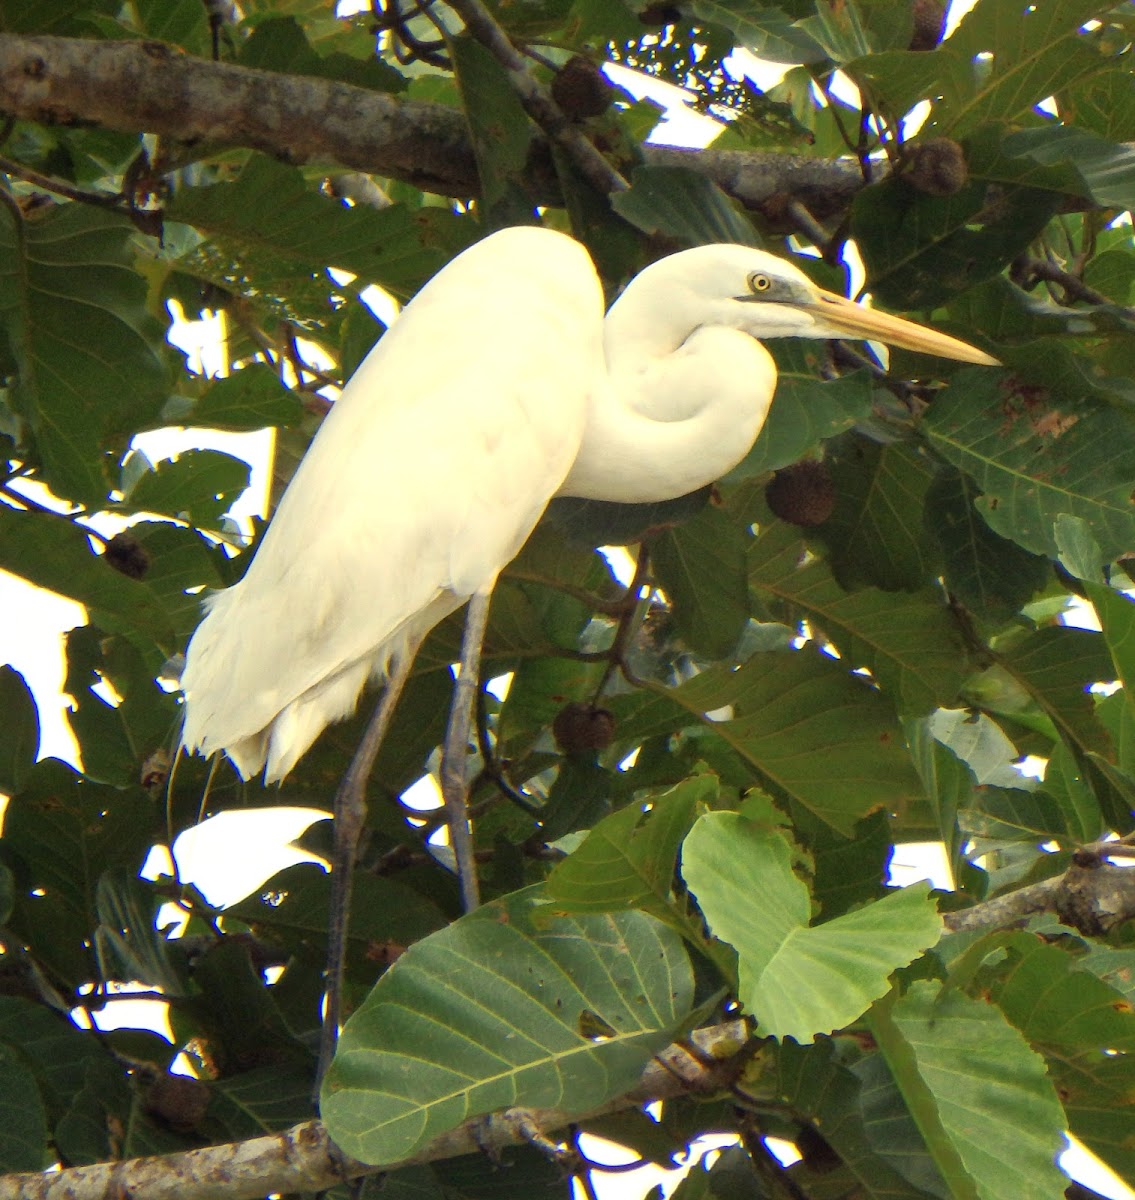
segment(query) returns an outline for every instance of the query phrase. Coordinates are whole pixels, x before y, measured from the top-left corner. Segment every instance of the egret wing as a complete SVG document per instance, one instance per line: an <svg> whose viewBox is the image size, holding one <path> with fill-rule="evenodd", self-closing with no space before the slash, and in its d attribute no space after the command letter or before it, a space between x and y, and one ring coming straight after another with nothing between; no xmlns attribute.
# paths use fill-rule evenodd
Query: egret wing
<svg viewBox="0 0 1135 1200"><path fill-rule="evenodd" d="M183 680L186 702L185 745L208 753L225 748L247 777L269 759L269 777L282 777L326 724L350 714L368 674L380 673L442 617L492 581L523 543L571 466L581 439L588 397L602 370L602 293L589 258L577 242L544 229L518 228L497 233L465 252L425 287L369 355L337 401L303 460L242 582L215 597L190 645Z"/></svg>

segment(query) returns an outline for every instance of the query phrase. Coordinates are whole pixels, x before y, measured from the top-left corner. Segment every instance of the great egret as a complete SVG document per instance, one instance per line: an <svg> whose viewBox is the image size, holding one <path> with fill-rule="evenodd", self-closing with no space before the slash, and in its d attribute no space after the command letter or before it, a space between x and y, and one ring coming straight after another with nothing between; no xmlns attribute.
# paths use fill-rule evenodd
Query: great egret
<svg viewBox="0 0 1135 1200"><path fill-rule="evenodd" d="M640 503L678 497L715 480L743 459L763 425L776 387L776 368L759 337L865 337L973 363L997 361L963 342L818 289L799 268L766 252L738 245L709 245L670 255L641 271L604 318L603 293L592 262L580 243L546 228L516 227L490 235L460 255L426 285L367 357L332 408L290 485L242 581L207 600L207 614L190 642L182 682L185 698L184 745L193 752L226 752L244 778L283 779L325 726L350 715L368 678L388 681L371 733L336 801L337 844L347 857L332 874L347 874L363 812L362 789L391 707L422 638L443 617L474 597L447 748L452 765L442 773L455 839L468 838L467 821L454 818L467 740L468 703L488 595L555 495Z"/></svg>

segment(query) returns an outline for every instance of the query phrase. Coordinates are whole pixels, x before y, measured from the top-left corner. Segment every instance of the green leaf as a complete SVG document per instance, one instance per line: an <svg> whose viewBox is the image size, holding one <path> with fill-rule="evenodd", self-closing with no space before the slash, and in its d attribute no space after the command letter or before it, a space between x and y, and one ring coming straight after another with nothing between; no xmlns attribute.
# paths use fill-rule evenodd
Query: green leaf
<svg viewBox="0 0 1135 1200"><path fill-rule="evenodd" d="M524 180L532 133L532 127L506 72L489 51L469 36L459 36L449 41L449 48L476 159L487 225L499 227L531 220L532 206Z"/></svg>
<svg viewBox="0 0 1135 1200"><path fill-rule="evenodd" d="M813 897L824 919L831 919L868 900L875 900L884 895L889 866L893 851L893 834L890 815L882 811L876 811L858 822L851 838L841 837L828 826L817 824L817 828L806 835L806 843L814 862L812 886Z"/></svg>
<svg viewBox="0 0 1135 1200"><path fill-rule="evenodd" d="M92 1063L105 1062L109 1056L94 1034L78 1029L69 1019L41 1003L13 996L0 996L0 1048L10 1056L13 1052L21 1058L33 1077L33 1084L27 1091L31 1105L42 1104L53 1126L68 1109L83 1086L87 1070ZM9 1095L5 1089L0 1096Z"/></svg>
<svg viewBox="0 0 1135 1200"><path fill-rule="evenodd" d="M636 167L628 190L613 194L610 201L613 209L633 225L650 235L663 235L687 246L717 243L733 243L758 247L762 243L751 223L712 181L705 176L686 167Z"/></svg>
<svg viewBox="0 0 1135 1200"><path fill-rule="evenodd" d="M869 415L871 406L871 384L867 372L854 372L830 381L822 381L806 369L805 360L812 354L805 343L799 348L782 349L781 345L774 346L779 372L773 405L754 445L743 461L725 477L725 482L741 481L795 463L815 452L823 442L849 430Z"/></svg>
<svg viewBox="0 0 1135 1200"><path fill-rule="evenodd" d="M885 305L907 309L937 307L969 288L996 275L1026 248L1047 224L1059 206L1059 196L1051 192L1024 188L1008 188L991 204L988 185L977 179L950 196L934 196L918 190L898 176L859 191L852 205L851 232L862 255L867 275L865 288Z"/></svg>
<svg viewBox="0 0 1135 1200"><path fill-rule="evenodd" d="M248 897L226 908L226 914L265 932L295 954L314 946L320 955L328 933L330 877L323 868L313 863L299 863L273 875ZM347 949L354 967L361 972L369 970L373 979L374 962L367 962L367 952L386 943L408 945L445 926L445 916L433 902L404 884L359 870L354 881Z"/></svg>
<svg viewBox="0 0 1135 1200"><path fill-rule="evenodd" d="M676 630L690 648L719 660L735 647L750 614L748 582L746 576L746 555L749 539L738 523L712 503L688 521L674 529L663 531L650 545L651 562L655 568L658 582L671 600Z"/></svg>
<svg viewBox="0 0 1135 1200"><path fill-rule="evenodd" d="M221 519L249 486L251 471L249 464L240 458L214 450L192 450L180 454L177 458L158 463L153 470L141 475L125 496L124 503L135 511L164 514L184 520L198 528L217 530L221 529Z"/></svg>
<svg viewBox="0 0 1135 1200"><path fill-rule="evenodd" d="M1110 142L1083 129L1053 123L1043 128L1018 130L1008 135L1002 144L1003 153L1011 157L1022 157L1043 166L1063 168L1065 190L1101 206L1126 210L1135 209L1135 148Z"/></svg>
<svg viewBox="0 0 1135 1200"><path fill-rule="evenodd" d="M1063 829L1055 835L1064 838L1077 845L1094 841L1105 834L1107 825L1102 812L1100 801L1095 794L1086 772L1077 764L1075 755L1065 742L1056 744L1049 756L1043 784L1038 794L1050 797L1059 808Z"/></svg>
<svg viewBox="0 0 1135 1200"><path fill-rule="evenodd" d="M33 511L18 511L6 505L0 505L0 566L40 586L85 604L93 621L103 629L133 637L143 633L171 653L175 650L173 634L164 611L146 584L123 576L91 551L87 535L78 526L61 517Z"/></svg>
<svg viewBox="0 0 1135 1200"><path fill-rule="evenodd" d="M0 667L0 713L5 714L0 727L0 792L10 796L19 791L27 772L37 760L40 741L40 729L35 699L23 676L7 665Z"/></svg>
<svg viewBox="0 0 1135 1200"><path fill-rule="evenodd" d="M48 1147L48 1130L44 1107L34 1076L20 1055L11 1047L0 1045L0 1172L39 1171L51 1163L52 1156Z"/></svg>
<svg viewBox="0 0 1135 1200"><path fill-rule="evenodd" d="M995 533L976 508L981 493L967 474L947 468L935 478L926 494L927 525L937 540L942 560L946 590L980 620L996 625L1007 621L1048 581L1051 569L1047 557L1031 553L1014 542Z"/></svg>
<svg viewBox="0 0 1135 1200"><path fill-rule="evenodd" d="M327 266L349 271L406 299L470 238L471 223L438 208L413 212L399 204L380 210L358 206L350 208L308 189L300 172L255 154L235 181L178 190L166 210L167 219L189 223L210 238L198 254L219 254L226 262L244 263L268 299L274 291L285 297L292 286L310 288L313 271L321 276ZM326 309L326 284L321 284L322 303Z"/></svg>
<svg viewBox="0 0 1135 1200"><path fill-rule="evenodd" d="M1111 5L1100 0L1065 0L1061 4L1022 7L1013 0L984 0L963 18L955 32L938 50L922 57L933 60L924 68L940 80L940 98L931 111L927 128L956 137L991 121L1012 121L1025 116L1035 104L1110 67L1109 59L1081 32L1085 23L1110 10Z"/></svg>
<svg viewBox="0 0 1135 1200"><path fill-rule="evenodd" d="M399 1162L442 1133L475 1116L512 1106L553 1107L580 1113L630 1089L652 1054L668 1044L688 1014L694 993L689 963L678 937L644 914L556 917L545 909L539 889L530 889L490 903L412 947L392 966L345 1027L321 1094L321 1115L333 1140L348 1154L375 1165Z"/></svg>
<svg viewBox="0 0 1135 1200"><path fill-rule="evenodd" d="M719 786L715 776L700 776L688 780L659 795L651 795L647 813L640 803L632 803L607 817L592 829L580 846L554 868L546 884L549 897L573 912L610 912L637 908L663 918L669 908L678 847L690 828L698 806L712 802Z"/></svg>
<svg viewBox="0 0 1135 1200"><path fill-rule="evenodd" d="M1093 75L1066 90L1062 97L1062 104L1074 117L1076 125L1090 130L1099 136L1115 142L1135 140L1135 98L1130 87L1130 75L1121 59L1109 69Z"/></svg>
<svg viewBox="0 0 1135 1200"><path fill-rule="evenodd" d="M559 769L540 814L541 838L548 843L581 829L590 829L610 815L614 793L617 786L617 775L598 763L595 751L580 751L561 758Z"/></svg>
<svg viewBox="0 0 1135 1200"><path fill-rule="evenodd" d="M1010 962L992 985L994 999L1011 1022L1049 1061L1049 1073L1060 1093L1071 1131L1124 1178L1130 1178L1135 1170L1135 1103L1132 1099L1135 1074L1130 1061L1135 1048L1135 1013L1114 989L1082 968L1088 963L1030 935L1018 934L1009 942Z"/></svg>
<svg viewBox="0 0 1135 1200"><path fill-rule="evenodd" d="M1075 750L1110 751L1110 740L1106 731L1096 718L1094 701L1088 690L1093 683L1111 679L1114 669L1102 636L1092 631L1062 626L1041 628L1008 647L998 657L998 670L1005 672L1013 682L1051 721L1056 730ZM999 706L1009 715L1013 715L1015 704ZM979 679L975 696L979 698L981 683Z"/></svg>
<svg viewBox="0 0 1135 1200"><path fill-rule="evenodd" d="M304 75L331 79L383 91L400 91L406 87L407 81L382 55L370 53L364 58L338 50L323 54L308 41L307 31L314 35L332 25L343 26L344 22L329 22L323 25L310 24L306 32L295 17L289 15L257 20L246 40L239 43L239 61L241 65L283 74ZM165 0L150 0L160 4ZM323 38L321 45L330 39Z"/></svg>
<svg viewBox="0 0 1135 1200"><path fill-rule="evenodd" d="M130 525L130 534L135 537L150 561L144 576L145 585L164 608L167 619L172 623L175 639L178 645L195 629L202 616L202 589L219 589L228 581L221 573L221 566L229 563L223 550L201 533L168 522L140 521Z"/></svg>
<svg viewBox="0 0 1135 1200"><path fill-rule="evenodd" d="M1135 716L1135 603L1126 595L1103 584L1085 581L1084 586L1087 597L1092 603L1100 622L1104 640L1114 665L1115 675L1123 684L1123 692L1131 711Z"/></svg>
<svg viewBox="0 0 1135 1200"><path fill-rule="evenodd" d="M972 478L983 494L975 506L994 531L1031 552L1056 557L1059 553L1053 525L1062 512L1084 519L1108 560L1135 544L1135 452L1130 415L1104 403L1046 391L982 368L960 371L951 387L936 399L924 418L923 429L933 449Z"/></svg>
<svg viewBox="0 0 1135 1200"><path fill-rule="evenodd" d="M26 420L43 467L43 477L57 495L96 506L106 498L108 486L106 450L123 445L133 432L156 424L167 376L159 352L161 330L146 310L146 282L133 270L132 225L127 219L95 207L72 204L37 211L34 219L25 219L10 197L0 204L0 328L18 370L8 401Z"/></svg>
<svg viewBox="0 0 1135 1200"><path fill-rule="evenodd" d="M156 753L165 751L178 721L178 702L157 684L154 656L142 654L134 644L120 637L102 635L92 626L80 626L65 634L67 654L66 689L75 702L69 719L83 756L86 777L125 787L141 781L145 762ZM105 696L106 684L117 694L112 701Z"/></svg>
<svg viewBox="0 0 1135 1200"><path fill-rule="evenodd" d="M691 9L702 20L718 24L732 31L737 39L737 45L752 51L757 57L772 62L799 64L821 62L827 57L824 50L807 31L781 8L773 5L758 5L749 0L694 0Z"/></svg>
<svg viewBox="0 0 1135 1200"><path fill-rule="evenodd" d="M924 527L923 513L926 495L933 476L933 464L913 446L903 443L882 445L857 435L843 441L829 463L837 498L835 513L815 532L829 548L829 558L835 576L848 590L871 584L889 591L922 589L934 578L933 550Z"/></svg>
<svg viewBox="0 0 1135 1200"><path fill-rule="evenodd" d="M310 1087L312 1066L311 1053L285 1019L276 1000L276 989L268 986L258 965L252 961L252 945L236 936L213 941L194 964L194 980L200 990L191 1010L194 1018L206 1029L211 1051L222 1072L235 1074L267 1063L282 1066L289 1064L308 1072Z"/></svg>
<svg viewBox="0 0 1135 1200"><path fill-rule="evenodd" d="M805 546L795 533L779 522L764 528L750 551L750 582L757 592L791 604L794 613L807 618L816 638L831 640L851 668L868 667L902 714L919 715L954 702L966 672L966 661L960 635L942 597L927 589L914 594L886 592L871 587L848 593L833 577L826 564L818 560L805 561Z"/></svg>
<svg viewBox="0 0 1135 1200"><path fill-rule="evenodd" d="M296 426L302 418L303 408L299 397L282 384L276 371L264 364L253 363L216 380L186 414L177 416L180 422L197 426L238 431L261 429L267 427Z"/></svg>
<svg viewBox="0 0 1135 1200"><path fill-rule="evenodd" d="M208 53L210 41L208 13L204 7L193 0L135 0L134 8L138 18L139 25L145 36L180 47L190 53L204 55Z"/></svg>
<svg viewBox="0 0 1135 1200"><path fill-rule="evenodd" d="M671 690L652 684L637 696L610 704L618 720L619 736L631 741L702 724L705 736L714 735L730 748L761 785L804 806L840 832L849 835L858 819L876 807L901 810L921 791L889 704L860 679L826 656L806 648L799 651L757 653L736 671L712 669ZM705 715L729 706L733 711L730 719L712 720Z"/></svg>
<svg viewBox="0 0 1135 1200"><path fill-rule="evenodd" d="M128 983L136 981L174 996L185 995L188 989L183 972L175 967L167 938L157 926L161 901L152 885L119 866L102 873L96 886L95 902L98 924L95 929L95 944L103 979Z"/></svg>
<svg viewBox="0 0 1135 1200"><path fill-rule="evenodd" d="M1043 1062L995 1005L972 999L957 990L943 991L940 984L918 981L899 1001L875 1009L870 1026L952 1197L986 1200L1020 1200L1021 1196L1061 1198L1067 1181L1054 1162L1063 1147L1064 1114Z"/></svg>
<svg viewBox="0 0 1135 1200"><path fill-rule="evenodd" d="M720 812L702 815L683 843L681 871L715 936L735 947L739 958L739 1000L757 1020L760 1034L804 1042L850 1024L888 990L890 973L914 960L940 937L941 923L926 884L917 884L812 928L808 887L793 873L792 852L783 835L763 831L739 814ZM761 896L760 906L738 902L738 896Z"/></svg>
<svg viewBox="0 0 1135 1200"><path fill-rule="evenodd" d="M836 1043L822 1038L813 1045L801 1046L786 1040L775 1049L776 1094L809 1120L812 1128L838 1155L866 1197L876 1200L923 1200L927 1196L949 1199L917 1131L890 1078L879 1054L871 1055L850 1067L840 1062ZM913 1179L922 1187L906 1182Z"/></svg>
<svg viewBox="0 0 1135 1200"><path fill-rule="evenodd" d="M249 1139L288 1128L311 1117L312 1074L309 1066L285 1062L225 1076L211 1082L215 1095L210 1105L209 1116L220 1124L226 1137L235 1140Z"/></svg>
<svg viewBox="0 0 1135 1200"><path fill-rule="evenodd" d="M95 922L95 890L99 878L106 869L119 865L138 872L157 836L154 800L139 789L124 791L81 779L70 768L54 760L43 760L27 773L23 790L10 801L5 816L3 846L16 857L20 887L10 927L57 978L75 987L90 980L92 963L89 942Z"/></svg>

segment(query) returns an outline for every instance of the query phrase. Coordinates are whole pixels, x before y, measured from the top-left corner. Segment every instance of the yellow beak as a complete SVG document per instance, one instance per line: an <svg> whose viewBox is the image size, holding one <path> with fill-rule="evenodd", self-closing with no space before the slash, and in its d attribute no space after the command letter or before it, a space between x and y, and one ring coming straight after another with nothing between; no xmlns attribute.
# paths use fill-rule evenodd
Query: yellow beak
<svg viewBox="0 0 1135 1200"><path fill-rule="evenodd" d="M879 341L898 347L970 363L986 365L1001 365L998 360L981 350L953 337L881 311L865 307L838 295L820 290L815 304L806 306L823 324L835 330L839 335Z"/></svg>

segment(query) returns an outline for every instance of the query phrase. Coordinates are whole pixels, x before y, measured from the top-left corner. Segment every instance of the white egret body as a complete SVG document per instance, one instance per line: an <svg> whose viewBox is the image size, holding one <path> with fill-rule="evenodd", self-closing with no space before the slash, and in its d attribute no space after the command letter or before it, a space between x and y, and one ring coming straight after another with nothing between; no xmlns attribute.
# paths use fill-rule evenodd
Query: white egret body
<svg viewBox="0 0 1135 1200"><path fill-rule="evenodd" d="M571 238L542 228L518 227L488 236L447 265L411 302L346 385L300 465L243 580L209 599L207 615L190 642L182 683L186 700L183 745L207 754L224 749L245 779L264 768L266 782L284 778L325 726L351 714L368 677L378 679L414 652L426 631L476 593L486 593L531 532L550 499L557 495L639 503L681 496L719 478L746 455L765 420L776 385L776 369L759 336L869 337L972 362L996 361L966 344L820 291L792 264L756 249L729 245L696 248L663 259L638 275L604 319L602 288L586 250Z"/></svg>

